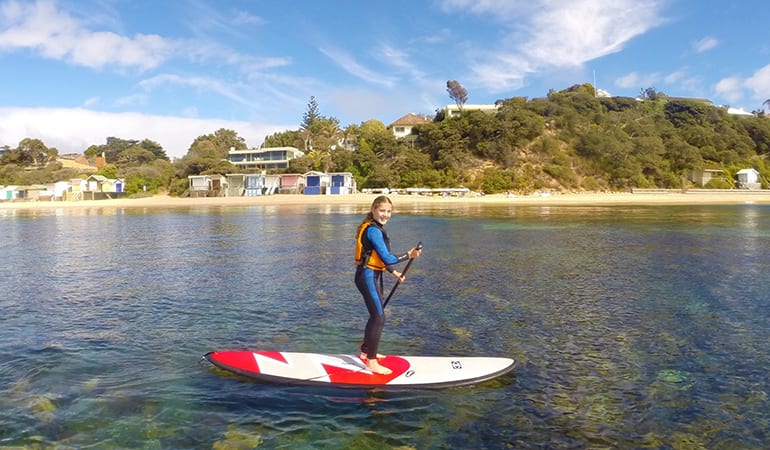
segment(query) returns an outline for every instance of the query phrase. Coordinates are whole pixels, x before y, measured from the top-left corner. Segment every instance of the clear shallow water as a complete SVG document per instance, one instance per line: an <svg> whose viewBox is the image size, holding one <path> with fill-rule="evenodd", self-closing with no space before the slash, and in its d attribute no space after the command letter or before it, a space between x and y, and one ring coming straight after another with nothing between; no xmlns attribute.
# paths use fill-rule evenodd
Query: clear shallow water
<svg viewBox="0 0 770 450"><path fill-rule="evenodd" d="M356 352L366 312L352 281L352 237L365 210L358 207L286 207L0 211L0 445L72 448L393 448L764 448L770 440L768 387L770 207L761 205L622 207L500 207L472 205L441 209L424 206L402 209L396 201L397 213L388 228L398 251L423 240L427 249L391 302L382 345L386 353L510 356L520 361L513 374L478 386L435 391L368 391L297 388L251 383L214 370L198 360L209 349L246 348L330 352Z"/></svg>

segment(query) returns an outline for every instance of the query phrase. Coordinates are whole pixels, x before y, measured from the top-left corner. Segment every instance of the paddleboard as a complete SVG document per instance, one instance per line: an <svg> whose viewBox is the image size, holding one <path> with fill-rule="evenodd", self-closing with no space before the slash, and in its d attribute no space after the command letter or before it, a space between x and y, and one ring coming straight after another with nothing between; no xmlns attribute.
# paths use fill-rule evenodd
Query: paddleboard
<svg viewBox="0 0 770 450"><path fill-rule="evenodd" d="M217 367L255 380L292 385L310 385L349 388L377 388L381 387L430 388L434 389L474 384L495 378L511 371L516 363L513 359L496 357L449 357L427 356L387 356L379 360L379 364L393 370L389 375L376 374L366 369L364 362L356 355L237 350L207 352L203 357Z"/></svg>

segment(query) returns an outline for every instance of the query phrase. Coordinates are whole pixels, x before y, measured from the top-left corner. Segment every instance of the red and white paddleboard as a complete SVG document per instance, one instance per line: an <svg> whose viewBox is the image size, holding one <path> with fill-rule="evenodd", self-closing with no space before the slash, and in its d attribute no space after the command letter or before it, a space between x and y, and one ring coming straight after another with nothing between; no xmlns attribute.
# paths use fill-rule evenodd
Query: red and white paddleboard
<svg viewBox="0 0 770 450"><path fill-rule="evenodd" d="M354 355L234 350L209 352L203 357L219 368L257 380L292 385L315 385L351 388L370 388L383 387L442 388L473 384L492 379L511 371L516 363L513 359L494 357L447 357L425 356L388 356L379 360L379 364L393 370L389 375L374 374L366 368L362 360Z"/></svg>

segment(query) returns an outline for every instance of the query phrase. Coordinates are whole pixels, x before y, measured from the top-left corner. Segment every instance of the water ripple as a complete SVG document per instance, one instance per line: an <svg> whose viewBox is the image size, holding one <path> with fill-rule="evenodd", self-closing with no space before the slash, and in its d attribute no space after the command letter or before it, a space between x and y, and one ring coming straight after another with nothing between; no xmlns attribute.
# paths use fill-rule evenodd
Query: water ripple
<svg viewBox="0 0 770 450"><path fill-rule="evenodd" d="M50 214L21 212L0 219L4 260L0 273L0 446L95 448L568 448L762 448L770 439L768 318L770 210L767 206L582 208L490 207L464 209L423 206L399 211L389 227L397 251L423 240L427 248L387 308L387 324L381 347L388 353L511 356L519 361L514 373L477 386L436 391L375 391L296 388L255 383L222 373L199 361L202 353L219 348L260 348L297 351L356 352L366 312L352 281L351 237L364 211L353 208L180 208L167 211L119 209Z"/></svg>

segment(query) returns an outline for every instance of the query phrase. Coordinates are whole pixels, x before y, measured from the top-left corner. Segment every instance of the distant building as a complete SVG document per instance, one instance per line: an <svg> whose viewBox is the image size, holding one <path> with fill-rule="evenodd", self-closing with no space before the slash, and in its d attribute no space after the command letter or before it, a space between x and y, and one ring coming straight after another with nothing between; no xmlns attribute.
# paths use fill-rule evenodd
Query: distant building
<svg viewBox="0 0 770 450"><path fill-rule="evenodd" d="M744 109L740 108L736 108L728 107L727 109L727 113L732 115L747 116L753 117L755 115L751 112L745 111Z"/></svg>
<svg viewBox="0 0 770 450"><path fill-rule="evenodd" d="M608 91L600 88L596 88L596 97L601 98L613 98L612 94Z"/></svg>
<svg viewBox="0 0 770 450"><path fill-rule="evenodd" d="M279 180L278 193L285 194L294 194L303 193L305 186L305 179L303 174L279 174Z"/></svg>
<svg viewBox="0 0 770 450"><path fill-rule="evenodd" d="M330 178L328 174L315 171L311 171L304 174L303 175L305 182L305 186L302 192L306 195L317 195L326 194L330 183Z"/></svg>
<svg viewBox="0 0 770 450"><path fill-rule="evenodd" d="M228 192L228 183L226 175L212 174L210 175L194 175L188 176L189 187L188 192L190 197L220 197L227 196Z"/></svg>
<svg viewBox="0 0 770 450"><path fill-rule="evenodd" d="M480 111L493 114L497 112L500 108L500 104L466 104L462 106L462 110L457 104L450 104L443 108L444 119L461 115L461 110L466 112L469 111Z"/></svg>
<svg viewBox="0 0 770 450"><path fill-rule="evenodd" d="M334 195L345 194L351 194L357 192L357 185L353 174L349 172L334 172L328 174L331 178L330 194Z"/></svg>
<svg viewBox="0 0 770 450"><path fill-rule="evenodd" d="M289 167L289 161L296 158L304 156L304 153L295 147L271 147L267 148L240 150L229 150L228 157L229 162L242 169L285 169Z"/></svg>
<svg viewBox="0 0 770 450"><path fill-rule="evenodd" d="M412 113L403 116L392 123L388 127L396 138L403 138L412 134L412 131L415 126L431 123L432 121L429 117Z"/></svg>
<svg viewBox="0 0 770 450"><path fill-rule="evenodd" d="M254 174L226 174L227 184L227 192L226 196L244 196L251 197L265 194L266 182L265 184L266 177L264 173L258 173Z"/></svg>
<svg viewBox="0 0 770 450"><path fill-rule="evenodd" d="M705 186L707 184L714 179L719 180L725 180L725 174L723 170L719 169L693 169L690 173L690 181L701 187Z"/></svg>
<svg viewBox="0 0 770 450"><path fill-rule="evenodd" d="M759 173L756 169L752 168L748 168L746 169L742 169L737 172L738 184L739 189L761 189L761 183L759 177Z"/></svg>
<svg viewBox="0 0 770 450"><path fill-rule="evenodd" d="M122 194L125 183L125 179L112 179L99 175L90 175L86 180L86 191L95 193L116 194Z"/></svg>

